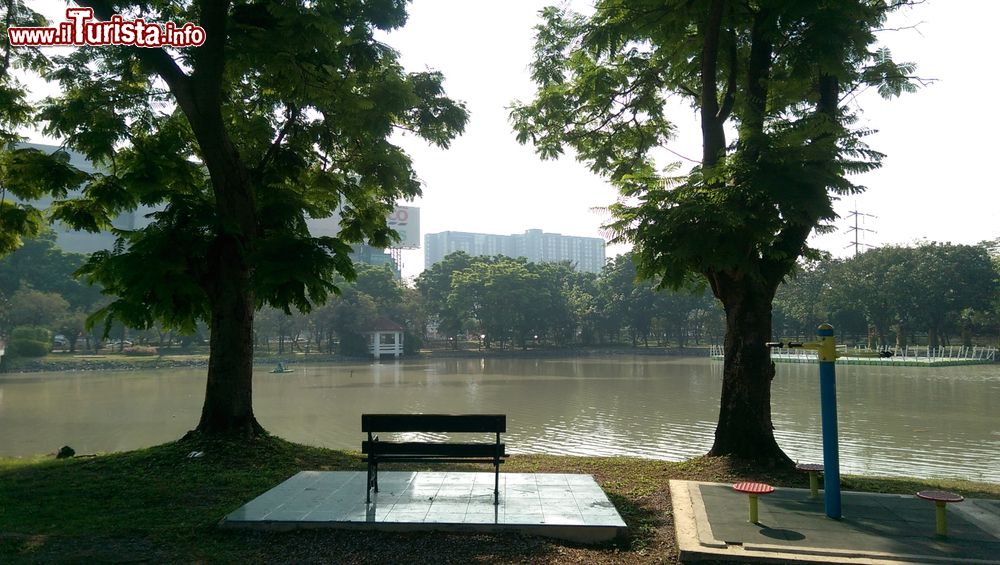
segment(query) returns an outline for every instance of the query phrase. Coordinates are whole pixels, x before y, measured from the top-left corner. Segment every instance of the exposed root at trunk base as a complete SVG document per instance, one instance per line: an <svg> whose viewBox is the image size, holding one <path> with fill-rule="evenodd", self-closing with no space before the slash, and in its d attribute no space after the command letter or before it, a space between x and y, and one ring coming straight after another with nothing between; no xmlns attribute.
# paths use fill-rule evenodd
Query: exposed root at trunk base
<svg viewBox="0 0 1000 565"><path fill-rule="evenodd" d="M196 441L209 439L214 440L248 440L271 436L258 422L253 416L248 420L239 424L229 423L231 425L207 424L203 420L197 428L188 432L183 436L182 441Z"/></svg>
<svg viewBox="0 0 1000 565"><path fill-rule="evenodd" d="M749 456L743 453L722 453L713 448L705 457L724 458L729 460L732 467L747 470L753 470L782 471L794 469L795 464L779 447L776 451L764 452Z"/></svg>

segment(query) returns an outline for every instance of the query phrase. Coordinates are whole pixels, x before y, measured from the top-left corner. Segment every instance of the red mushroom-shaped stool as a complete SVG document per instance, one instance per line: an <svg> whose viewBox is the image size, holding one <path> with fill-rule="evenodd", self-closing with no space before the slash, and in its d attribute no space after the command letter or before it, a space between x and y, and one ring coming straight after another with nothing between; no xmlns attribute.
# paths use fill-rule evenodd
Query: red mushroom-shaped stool
<svg viewBox="0 0 1000 565"><path fill-rule="evenodd" d="M926 490L915 493L917 497L935 502L936 512L936 534L942 536L947 536L946 507L948 503L960 502L964 500L964 496L946 491Z"/></svg>
<svg viewBox="0 0 1000 565"><path fill-rule="evenodd" d="M758 515L758 496L772 493L775 489L771 486L763 483L748 482L738 483L733 485L733 489L737 492L745 493L749 495L749 521L755 524L759 524Z"/></svg>
<svg viewBox="0 0 1000 565"><path fill-rule="evenodd" d="M819 498L818 485L818 475L824 470L824 466L821 464L797 464L796 469L803 472L807 472L809 477L810 491L810 497L814 499Z"/></svg>

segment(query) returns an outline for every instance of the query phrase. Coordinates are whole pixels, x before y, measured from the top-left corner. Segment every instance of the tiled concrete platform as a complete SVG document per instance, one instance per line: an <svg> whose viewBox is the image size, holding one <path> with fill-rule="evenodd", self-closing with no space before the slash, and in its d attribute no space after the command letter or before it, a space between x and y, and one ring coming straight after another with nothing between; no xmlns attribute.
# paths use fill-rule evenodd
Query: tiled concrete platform
<svg viewBox="0 0 1000 565"><path fill-rule="evenodd" d="M513 531L586 543L607 541L625 533L626 525L593 477L588 475L500 473L500 505L494 505L494 474L462 472L379 472L380 493L372 494L372 504L365 504L366 472L302 471L223 518L222 526L270 529L287 529L313 527L402 531L435 530L493 532Z"/></svg>
<svg viewBox="0 0 1000 565"><path fill-rule="evenodd" d="M1000 501L971 499L948 506L948 538L935 536L935 515L933 503L912 496L849 492L842 492L842 520L826 518L822 500L810 500L808 490L779 488L775 493L759 498L759 525L750 524L747 517L748 500L746 495L734 492L729 484L671 481L670 485L678 545L684 563L700 560L783 563L933 563L942 564L983 563L1000 564Z"/></svg>

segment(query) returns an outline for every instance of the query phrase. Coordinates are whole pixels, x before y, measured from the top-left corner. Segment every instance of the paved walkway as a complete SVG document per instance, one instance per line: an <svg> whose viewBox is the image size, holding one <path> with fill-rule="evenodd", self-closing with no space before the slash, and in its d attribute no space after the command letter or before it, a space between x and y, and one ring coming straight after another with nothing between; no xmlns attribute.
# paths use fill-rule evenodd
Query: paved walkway
<svg viewBox="0 0 1000 565"><path fill-rule="evenodd" d="M494 472L379 472L380 493L372 493L372 503L365 503L366 472L302 471L226 516L222 526L265 529L326 528L406 531L429 530L496 532L514 531L587 543L606 541L625 534L627 525L591 475L500 473L500 505L494 505Z"/></svg>
<svg viewBox="0 0 1000 565"><path fill-rule="evenodd" d="M733 491L731 485L685 481L669 481L681 561L714 560L734 560L746 562L839 563L989 563L1000 564L1000 501L972 499L948 506L948 538L935 536L935 504L912 496L849 492L842 492L843 520L826 518L822 500L809 499L809 490L781 488L759 499L759 525L748 523L748 496Z"/></svg>

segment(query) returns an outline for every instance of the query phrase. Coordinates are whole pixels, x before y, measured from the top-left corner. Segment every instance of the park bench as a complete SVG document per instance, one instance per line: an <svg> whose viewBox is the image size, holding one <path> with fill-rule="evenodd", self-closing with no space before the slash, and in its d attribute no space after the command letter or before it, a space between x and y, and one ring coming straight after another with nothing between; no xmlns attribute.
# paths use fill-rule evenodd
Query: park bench
<svg viewBox="0 0 1000 565"><path fill-rule="evenodd" d="M368 474L366 492L366 503L370 503L372 489L378 493L378 466L382 463L400 463L404 462L435 463L464 462L469 463L491 463L494 467L495 474L494 505L499 503L499 466L506 458L505 445L500 442L500 434L506 432L506 416L490 414L451 415L439 414L362 414L362 432L367 432L367 440L362 442L362 452L368 465ZM454 443L408 441L404 442L379 441L378 432L490 433L495 435L495 442L476 442Z"/></svg>

